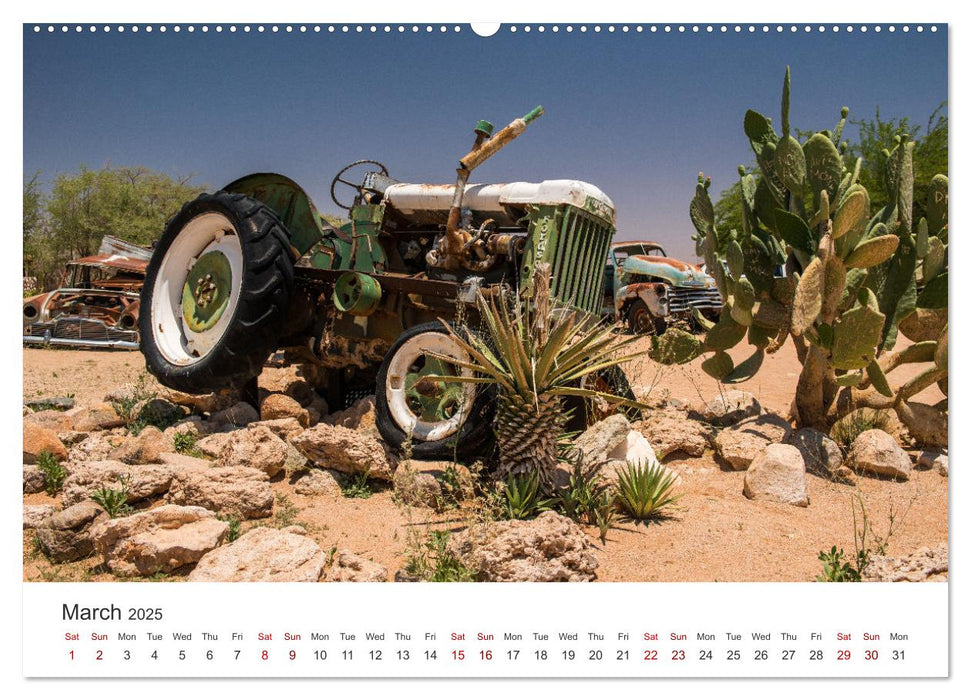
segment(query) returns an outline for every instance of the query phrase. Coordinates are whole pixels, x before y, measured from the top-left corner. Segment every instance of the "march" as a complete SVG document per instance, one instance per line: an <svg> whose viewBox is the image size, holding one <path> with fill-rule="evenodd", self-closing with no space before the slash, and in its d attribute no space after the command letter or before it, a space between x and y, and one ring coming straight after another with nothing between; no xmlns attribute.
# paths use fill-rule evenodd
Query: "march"
<svg viewBox="0 0 971 700"><path fill-rule="evenodd" d="M62 606L62 620L79 620L83 621L92 620L122 620L122 610L113 604L109 607L82 607L75 603L72 607L65 603Z"/></svg>

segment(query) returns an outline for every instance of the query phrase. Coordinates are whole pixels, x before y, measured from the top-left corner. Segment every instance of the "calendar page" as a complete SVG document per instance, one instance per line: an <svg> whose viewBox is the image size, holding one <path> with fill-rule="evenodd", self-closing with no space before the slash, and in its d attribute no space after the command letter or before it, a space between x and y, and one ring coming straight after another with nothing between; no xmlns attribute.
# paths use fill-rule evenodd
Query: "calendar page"
<svg viewBox="0 0 971 700"><path fill-rule="evenodd" d="M19 28L23 63L22 525L23 677L35 679L142 678L945 678L949 677L948 252L949 47L947 22L790 22L619 21L470 23L394 13L383 20L346 21L317 8L298 21L269 9L255 22L233 13L120 21L26 16Z"/></svg>

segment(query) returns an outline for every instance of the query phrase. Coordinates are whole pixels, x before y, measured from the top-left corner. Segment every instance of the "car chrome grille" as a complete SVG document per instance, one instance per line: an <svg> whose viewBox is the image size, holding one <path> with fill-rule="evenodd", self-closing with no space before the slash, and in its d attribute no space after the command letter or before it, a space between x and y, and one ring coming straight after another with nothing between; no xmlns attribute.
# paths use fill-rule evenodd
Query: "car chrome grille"
<svg viewBox="0 0 971 700"><path fill-rule="evenodd" d="M669 308L670 313L677 313L689 311L692 307L701 310L709 309L714 310L720 310L723 304L722 299L717 289L713 288L679 287L672 287L668 290Z"/></svg>
<svg viewBox="0 0 971 700"><path fill-rule="evenodd" d="M118 341L138 342L138 331L113 328L100 321L82 318L69 317L57 319L53 321L32 323L25 327L25 335L38 337L97 342Z"/></svg>

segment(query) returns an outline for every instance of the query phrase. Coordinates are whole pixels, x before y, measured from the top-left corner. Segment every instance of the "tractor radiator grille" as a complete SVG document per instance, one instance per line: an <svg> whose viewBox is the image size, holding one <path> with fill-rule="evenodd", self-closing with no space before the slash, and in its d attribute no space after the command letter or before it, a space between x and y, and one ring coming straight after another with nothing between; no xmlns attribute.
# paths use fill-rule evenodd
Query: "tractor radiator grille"
<svg viewBox="0 0 971 700"><path fill-rule="evenodd" d="M552 263L551 293L559 300L576 308L599 315L603 306L605 261L614 230L612 226L582 210L570 207L566 209L556 241L556 249L549 258Z"/></svg>
<svg viewBox="0 0 971 700"><path fill-rule="evenodd" d="M721 309L723 303L717 288L672 287L668 290L669 308L670 313L676 313L688 311L692 308L717 310Z"/></svg>

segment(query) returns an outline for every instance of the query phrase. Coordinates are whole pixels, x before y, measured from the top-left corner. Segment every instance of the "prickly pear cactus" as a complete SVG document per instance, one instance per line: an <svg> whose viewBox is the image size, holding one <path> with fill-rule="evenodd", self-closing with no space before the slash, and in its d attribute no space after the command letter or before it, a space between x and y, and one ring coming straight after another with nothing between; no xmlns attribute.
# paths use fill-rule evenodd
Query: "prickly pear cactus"
<svg viewBox="0 0 971 700"><path fill-rule="evenodd" d="M725 383L744 381L758 371L765 354L775 352L792 336L803 367L795 403L798 423L826 428L840 387L870 388L898 404L908 387L892 390L885 373L904 362L927 361L928 347L921 353L891 353L899 332L914 341L935 345L946 340L947 306L947 176L935 176L926 205L927 218L913 223L914 142L900 134L885 155L889 205L871 213L869 192L858 182L862 161L848 162L841 137L849 112L844 106L835 129L817 132L800 145L789 124L791 77L787 67L782 90L782 136L776 134L770 119L750 109L743 123L758 165L756 173L739 167L743 230L724 233L716 230L709 179L700 174L690 208L696 246L725 301L721 316L698 347L681 336L656 339L654 357L672 363L693 359L701 353L712 353L701 363L705 372ZM726 351L747 339L754 353L737 366ZM946 391L946 368L935 364L935 377L945 372L941 387Z"/></svg>

